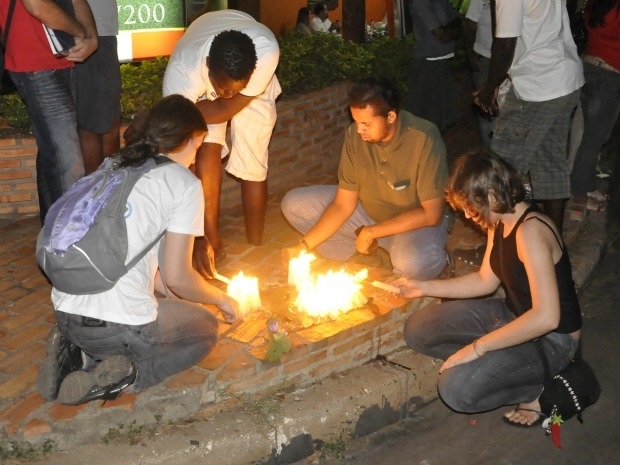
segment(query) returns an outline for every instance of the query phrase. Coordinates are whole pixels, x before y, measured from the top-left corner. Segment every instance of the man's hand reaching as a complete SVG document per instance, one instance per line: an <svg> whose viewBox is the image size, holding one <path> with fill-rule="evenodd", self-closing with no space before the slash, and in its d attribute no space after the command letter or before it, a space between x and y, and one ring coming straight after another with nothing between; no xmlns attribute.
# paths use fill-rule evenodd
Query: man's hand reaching
<svg viewBox="0 0 620 465"><path fill-rule="evenodd" d="M216 273L215 259L215 255L212 247L205 237L196 237L194 240L194 245L192 259L193 268L200 273L205 279L213 279Z"/></svg>

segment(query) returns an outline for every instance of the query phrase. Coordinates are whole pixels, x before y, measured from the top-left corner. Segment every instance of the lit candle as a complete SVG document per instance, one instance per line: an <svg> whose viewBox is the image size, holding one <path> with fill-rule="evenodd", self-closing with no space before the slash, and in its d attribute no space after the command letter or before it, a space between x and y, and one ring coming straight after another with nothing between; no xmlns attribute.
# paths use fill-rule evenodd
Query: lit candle
<svg viewBox="0 0 620 465"><path fill-rule="evenodd" d="M250 311L261 307L261 301L258 286L258 279L255 277L245 277L242 271L231 279L227 289L227 294L238 302L240 315L244 316Z"/></svg>
<svg viewBox="0 0 620 465"><path fill-rule="evenodd" d="M314 254L309 254L304 251L302 251L298 256L293 258L289 261L288 280L288 284L294 286L299 291L302 287L310 278L310 263L317 258Z"/></svg>

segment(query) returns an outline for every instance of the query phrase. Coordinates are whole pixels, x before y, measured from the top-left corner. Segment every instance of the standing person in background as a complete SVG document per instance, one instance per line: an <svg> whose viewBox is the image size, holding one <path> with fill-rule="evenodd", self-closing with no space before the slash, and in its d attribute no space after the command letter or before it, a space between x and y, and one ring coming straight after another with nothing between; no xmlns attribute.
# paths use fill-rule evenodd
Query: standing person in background
<svg viewBox="0 0 620 465"><path fill-rule="evenodd" d="M461 33L461 20L448 0L409 0L409 9L415 41L411 66L408 77L408 94L405 104L406 110L419 117L431 121L443 132L455 122L455 92L450 63L454 55L455 40Z"/></svg>
<svg viewBox="0 0 620 465"><path fill-rule="evenodd" d="M313 30L320 33L332 33L339 34L341 29L340 25L338 21L332 23L328 18L329 14L327 6L325 3L320 2L315 5L314 12L314 17L312 18L310 23Z"/></svg>
<svg viewBox="0 0 620 465"><path fill-rule="evenodd" d="M84 162L85 174L93 173L105 158L119 151L120 144L121 104L120 106L121 80L117 49L118 19L118 9L116 0L88 0L95 20L98 34L99 48L83 63L78 65L75 70L77 87L77 112L78 134Z"/></svg>
<svg viewBox="0 0 620 465"><path fill-rule="evenodd" d="M571 117L579 99L580 89L584 82L582 67L570 29L565 0L495 0L495 29L489 73L486 81L475 94L474 101L487 114L496 114L498 89L508 74L513 82L495 124L491 149L504 158L523 176L528 195L541 202L545 214L553 220L558 230L562 234L565 202L570 195L570 184L567 159L568 140Z"/></svg>
<svg viewBox="0 0 620 465"><path fill-rule="evenodd" d="M97 49L98 43L97 31L91 10L86 0L73 0L74 17L67 13L51 0L16 0L5 53L5 66L15 84L28 112L37 146L36 169L41 224L43 223L48 209L65 191L84 175L84 166L77 132L76 95L74 65L85 60ZM58 57L51 50L43 25L63 31L75 37L75 45ZM2 1L0 5L0 24L6 24L9 1Z"/></svg>
<svg viewBox="0 0 620 465"><path fill-rule="evenodd" d="M493 39L491 8L491 0L471 0L464 21L464 39L466 55L472 74L472 80L476 91L485 82L488 75L491 53L491 47ZM492 130L495 117L491 115L481 114L479 111L477 115L479 129L480 145L484 148L489 149L490 147Z"/></svg>
<svg viewBox="0 0 620 465"><path fill-rule="evenodd" d="M225 249L218 230L220 203L221 173L221 159L229 154L226 138L227 122L231 121L232 148L226 168L227 172L240 180L247 240L251 245L261 245L262 241L267 198L267 173L268 147L276 119L276 99L282 91L275 73L279 60L279 45L273 33L246 13L234 10L223 10L206 13L194 20L176 45L165 72L163 83L163 95L180 94L196 102L209 126L209 132L199 150L196 162L196 173L202 181L205 198L205 238L198 238L194 253L194 264L204 276L211 277L214 272L215 262L225 258Z"/></svg>
<svg viewBox="0 0 620 465"><path fill-rule="evenodd" d="M582 138L574 160L571 178L571 193L573 197L573 203L579 205L583 212L585 208L597 211L604 209L605 196L596 189L596 167L598 158L603 146L608 140L620 112L620 0L591 0L586 10L586 22L588 33L588 41L582 58L586 83L582 89L581 98L584 121L584 129Z"/></svg>

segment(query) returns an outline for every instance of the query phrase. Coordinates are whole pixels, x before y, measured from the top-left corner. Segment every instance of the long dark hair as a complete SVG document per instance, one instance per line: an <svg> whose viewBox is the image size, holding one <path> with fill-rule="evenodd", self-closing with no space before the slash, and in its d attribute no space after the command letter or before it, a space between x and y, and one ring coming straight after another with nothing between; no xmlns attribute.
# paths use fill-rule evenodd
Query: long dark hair
<svg viewBox="0 0 620 465"><path fill-rule="evenodd" d="M149 111L142 132L142 137L120 150L120 166L140 166L146 159L154 157L160 153L169 153L181 147L193 136L198 133L207 131L207 125L202 115L194 103L182 96L174 94L163 98L156 103Z"/></svg>
<svg viewBox="0 0 620 465"><path fill-rule="evenodd" d="M477 211L486 222L491 212L498 213L513 213L515 205L524 200L525 194L522 178L512 166L498 155L486 150L478 150L461 155L454 163L446 188L447 200L453 208L462 210L467 209ZM489 201L489 193L494 200L492 205Z"/></svg>
<svg viewBox="0 0 620 465"><path fill-rule="evenodd" d="M588 12L589 10L588 24L591 28L595 28L604 26L604 20L606 15L615 7L616 9L616 15L620 14L620 0L589 0L590 4L587 6Z"/></svg>

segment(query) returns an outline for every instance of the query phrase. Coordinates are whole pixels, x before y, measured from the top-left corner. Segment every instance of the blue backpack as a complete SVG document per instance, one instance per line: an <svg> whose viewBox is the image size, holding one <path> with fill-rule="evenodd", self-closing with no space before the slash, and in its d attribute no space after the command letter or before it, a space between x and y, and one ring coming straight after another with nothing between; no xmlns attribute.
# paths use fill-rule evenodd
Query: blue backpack
<svg viewBox="0 0 620 465"><path fill-rule="evenodd" d="M45 218L45 223L37 238L36 255L38 263L56 289L69 294L95 294L109 290L130 269L163 237L165 231L161 232L155 240L144 247L137 255L127 262L128 241L125 217L128 197L139 178L152 169L172 161L163 155L152 159L148 159L140 166L119 167L119 157L107 158L96 171L78 181L51 206Z"/></svg>

